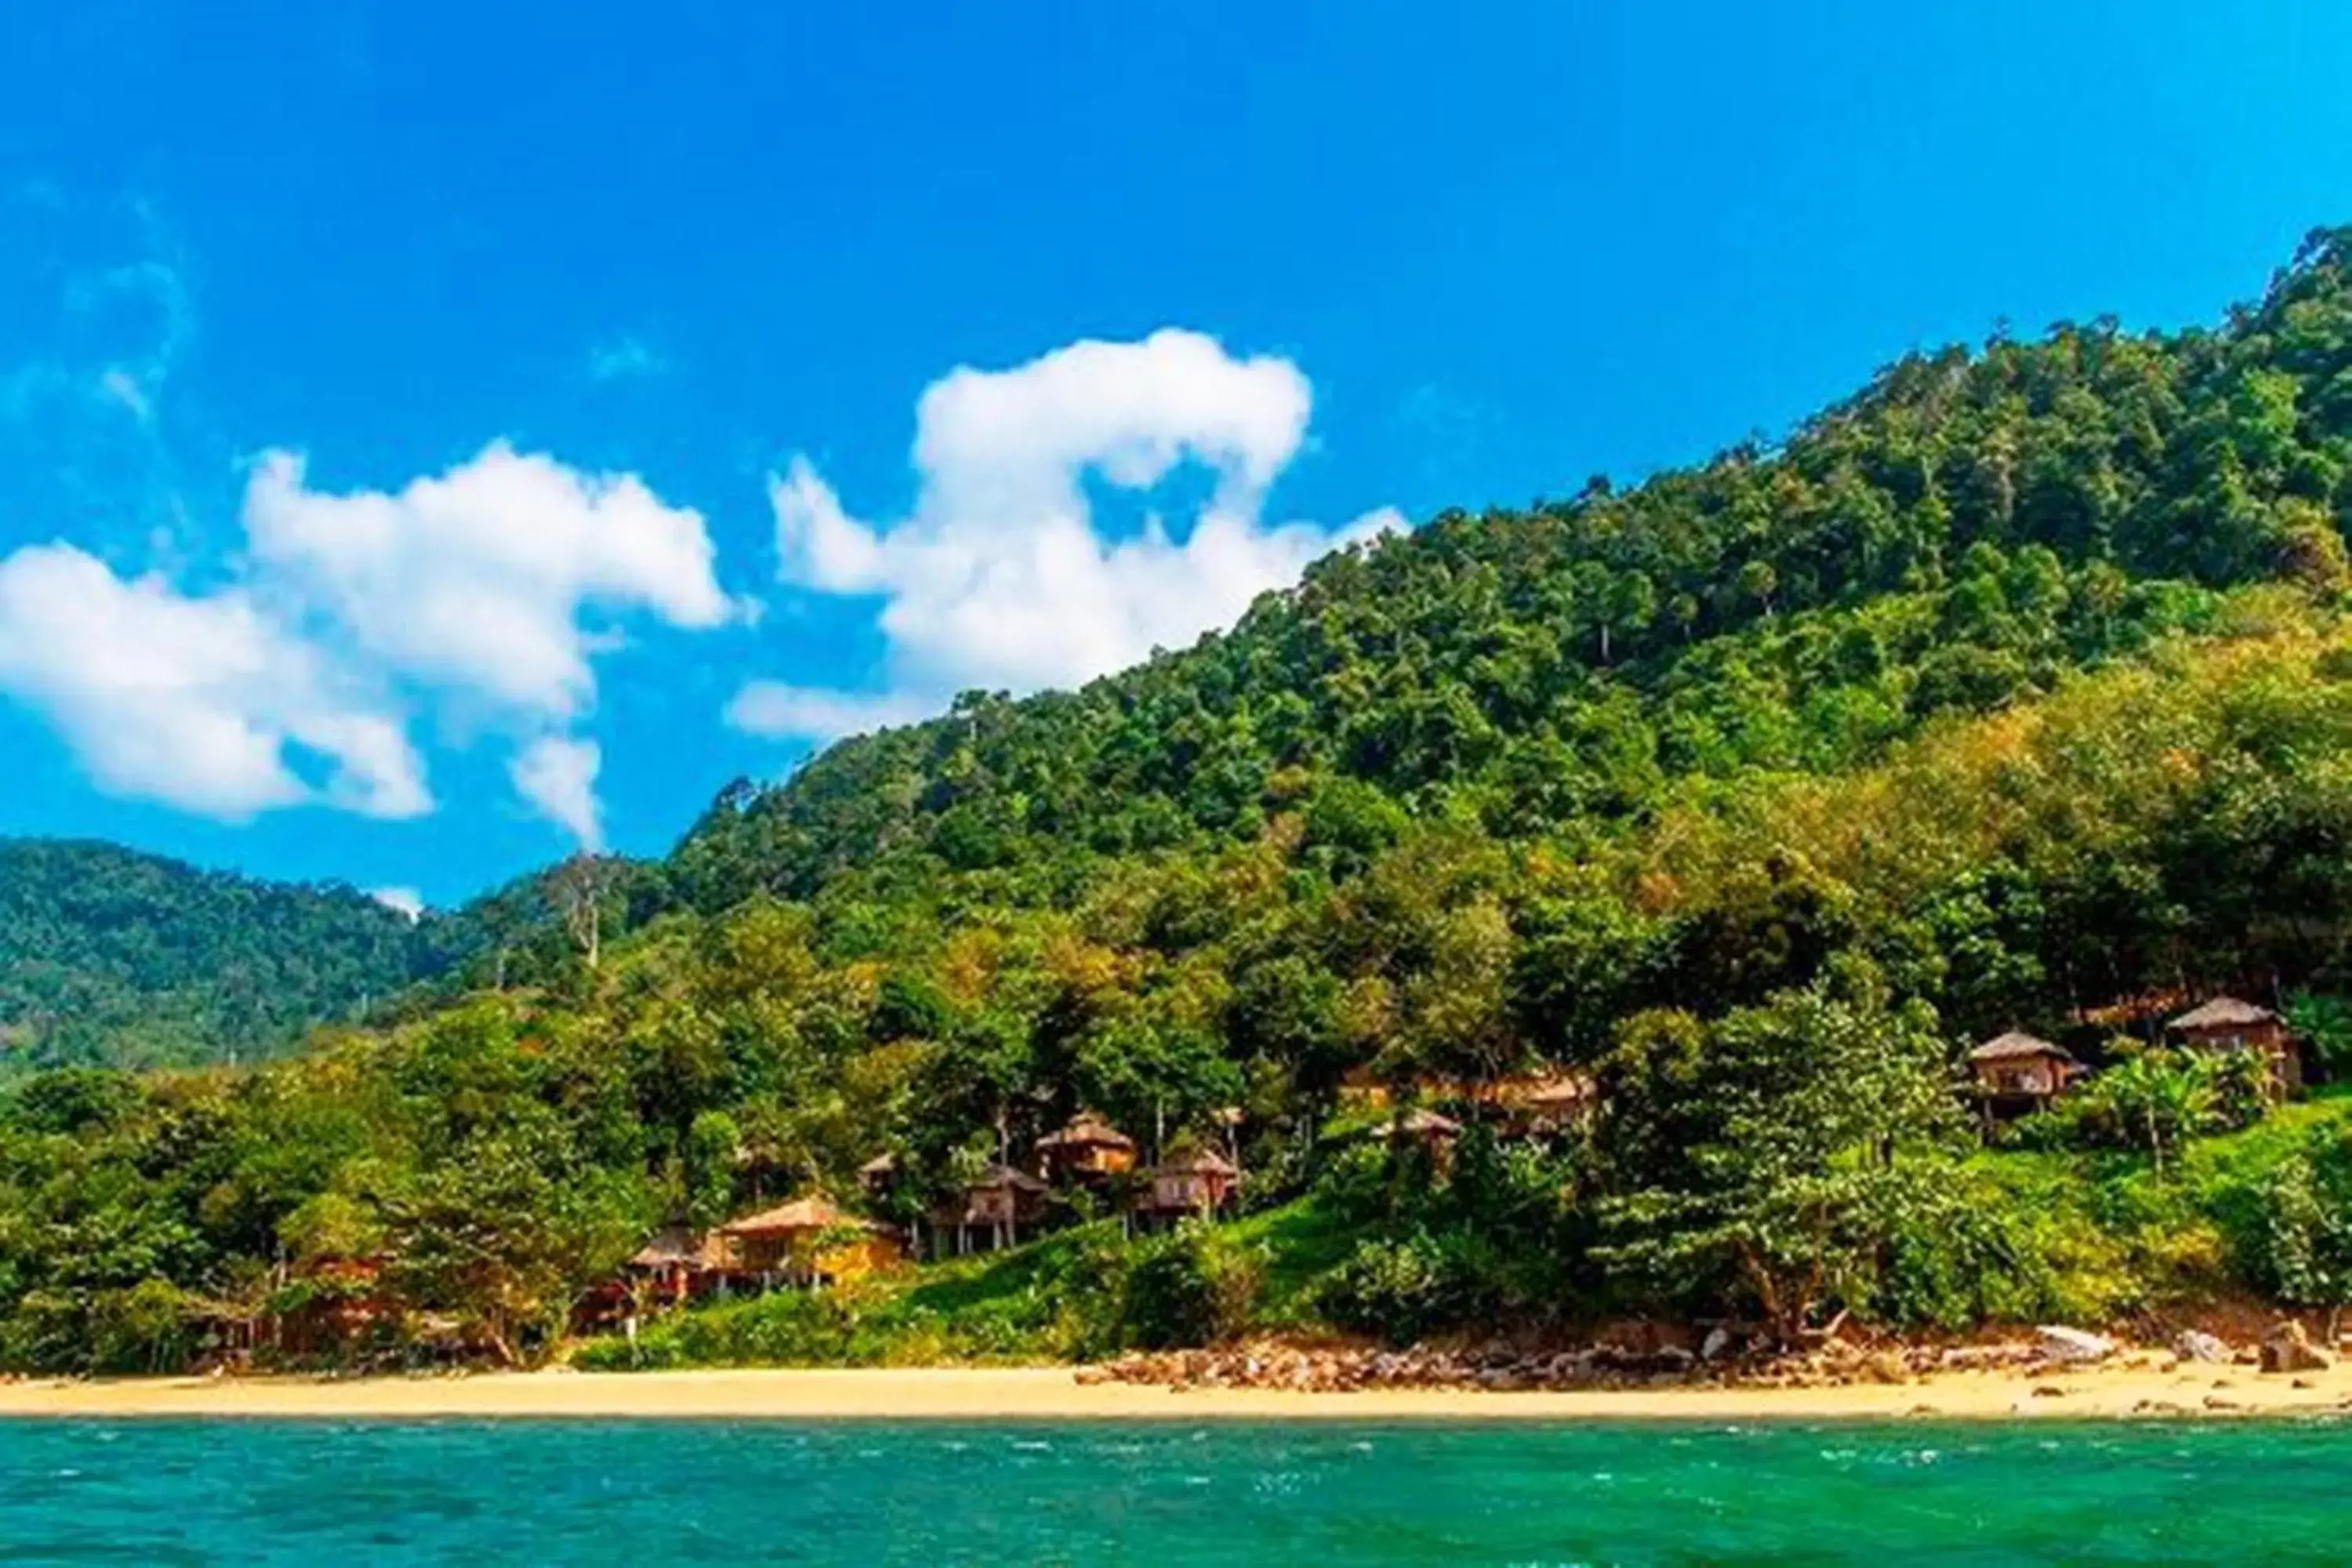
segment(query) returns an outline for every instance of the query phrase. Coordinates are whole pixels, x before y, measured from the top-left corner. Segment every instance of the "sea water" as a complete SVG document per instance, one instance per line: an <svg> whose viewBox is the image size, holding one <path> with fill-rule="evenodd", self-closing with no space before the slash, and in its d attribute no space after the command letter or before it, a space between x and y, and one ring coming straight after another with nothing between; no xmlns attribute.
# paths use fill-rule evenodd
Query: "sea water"
<svg viewBox="0 0 2352 1568"><path fill-rule="evenodd" d="M0 1421L0 1560L11 1563L2341 1563L2352 1560L2352 1426L2326 1423L1643 1426L553 1422Z"/></svg>

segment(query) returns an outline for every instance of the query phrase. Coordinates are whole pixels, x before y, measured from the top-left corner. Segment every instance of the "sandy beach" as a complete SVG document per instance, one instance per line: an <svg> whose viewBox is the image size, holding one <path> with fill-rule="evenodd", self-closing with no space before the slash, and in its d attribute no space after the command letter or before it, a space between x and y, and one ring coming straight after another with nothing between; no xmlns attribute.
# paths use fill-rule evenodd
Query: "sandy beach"
<svg viewBox="0 0 2352 1568"><path fill-rule="evenodd" d="M529 1373L352 1379L228 1377L0 1383L0 1417L299 1417L341 1419L456 1417L892 1419L1110 1419L1568 1420L1680 1419L1722 1421L1859 1418L2093 1418L2315 1415L2352 1410L2352 1366L2291 1378L2234 1366L2185 1365L2170 1369L2156 1363L2035 1373L1948 1372L1902 1383L1811 1387L1689 1387L1515 1393L1410 1388L1319 1394L1263 1389L1187 1389L1079 1381L1067 1367L857 1370L729 1370L638 1373Z"/></svg>

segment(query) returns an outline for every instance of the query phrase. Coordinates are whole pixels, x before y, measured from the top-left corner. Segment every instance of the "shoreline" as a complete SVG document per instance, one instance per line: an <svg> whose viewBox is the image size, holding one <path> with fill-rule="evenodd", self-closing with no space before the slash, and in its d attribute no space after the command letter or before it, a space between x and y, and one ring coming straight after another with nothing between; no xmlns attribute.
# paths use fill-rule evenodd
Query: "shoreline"
<svg viewBox="0 0 2352 1568"><path fill-rule="evenodd" d="M272 1375L0 1382L0 1419L226 1418L374 1420L483 1418L863 1420L992 1422L995 1420L1475 1422L2212 1418L2352 1415L2352 1366L2288 1377L2227 1364L1937 1373L1901 1383L1801 1386L1685 1386L1505 1393L1442 1388L1401 1388L1322 1393L1253 1388L1191 1388L1078 1380L1072 1367L871 1369L736 1369L634 1373L530 1372L334 1379Z"/></svg>

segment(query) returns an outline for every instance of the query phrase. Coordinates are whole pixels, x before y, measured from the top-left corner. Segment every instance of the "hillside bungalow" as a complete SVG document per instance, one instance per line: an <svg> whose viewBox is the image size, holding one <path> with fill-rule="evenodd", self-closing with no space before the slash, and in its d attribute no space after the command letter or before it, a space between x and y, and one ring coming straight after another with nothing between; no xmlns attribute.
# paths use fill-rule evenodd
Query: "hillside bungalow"
<svg viewBox="0 0 2352 1568"><path fill-rule="evenodd" d="M605 1331L641 1313L655 1312L685 1303L715 1286L724 1272L725 1253L722 1239L715 1233L701 1232L684 1223L674 1223L656 1229L641 1248L623 1263L615 1277L590 1288L574 1304L571 1317L573 1333Z"/></svg>
<svg viewBox="0 0 2352 1568"><path fill-rule="evenodd" d="M1451 1170L1454 1152L1462 1131L1462 1124L1440 1113L1418 1107L1394 1115L1391 1120L1362 1129L1358 1137L1385 1139L1394 1152L1420 1150L1429 1160L1433 1169L1442 1174Z"/></svg>
<svg viewBox="0 0 2352 1568"><path fill-rule="evenodd" d="M713 1270L724 1266L724 1250L719 1237L681 1223L662 1226L622 1266L623 1279L640 1289L643 1299L655 1307L677 1303L698 1294Z"/></svg>
<svg viewBox="0 0 2352 1568"><path fill-rule="evenodd" d="M1238 1168L1223 1156L1203 1146L1181 1148L1150 1170L1149 1189L1139 1196L1135 1212L1148 1223L1171 1224L1187 1216L1213 1217L1230 1205L1238 1191L1241 1176Z"/></svg>
<svg viewBox="0 0 2352 1568"><path fill-rule="evenodd" d="M857 1175L862 1189L869 1199L879 1199L887 1195L895 1186L898 1179L898 1164L894 1155L886 1152L866 1162L858 1168Z"/></svg>
<svg viewBox="0 0 2352 1568"><path fill-rule="evenodd" d="M2283 1019L2272 1010L2227 995L2214 998L2168 1021L2167 1029L2184 1049L2214 1052L2247 1050L2263 1058L2269 1067L2272 1092L2281 1099L2301 1089L2303 1079L2300 1053Z"/></svg>
<svg viewBox="0 0 2352 1568"><path fill-rule="evenodd" d="M1044 1205L1050 1190L1046 1183L1010 1165L993 1164L931 1214L932 1248L935 1254L992 1250L1018 1245L1024 1228L1033 1231L1040 1225Z"/></svg>
<svg viewBox="0 0 2352 1568"><path fill-rule="evenodd" d="M1496 1084L1494 1099L1503 1108L1505 1131L1513 1137L1549 1136L1588 1124L1599 1110L1601 1097L1599 1082L1588 1073L1562 1072L1538 1076L1523 1076L1504 1079Z"/></svg>
<svg viewBox="0 0 2352 1568"><path fill-rule="evenodd" d="M1979 1045L1969 1055L1973 1093L1987 1128L2045 1108L2088 1069L2064 1047L2014 1029Z"/></svg>
<svg viewBox="0 0 2352 1568"><path fill-rule="evenodd" d="M841 1282L898 1265L905 1257L895 1230L845 1211L819 1194L731 1220L719 1230L726 1249L725 1276L730 1281L755 1281L761 1289L781 1282L809 1288Z"/></svg>
<svg viewBox="0 0 2352 1568"><path fill-rule="evenodd" d="M1039 1173L1049 1183L1097 1185L1135 1168L1138 1150L1134 1141L1093 1111L1082 1111L1062 1129L1038 1140L1035 1145Z"/></svg>

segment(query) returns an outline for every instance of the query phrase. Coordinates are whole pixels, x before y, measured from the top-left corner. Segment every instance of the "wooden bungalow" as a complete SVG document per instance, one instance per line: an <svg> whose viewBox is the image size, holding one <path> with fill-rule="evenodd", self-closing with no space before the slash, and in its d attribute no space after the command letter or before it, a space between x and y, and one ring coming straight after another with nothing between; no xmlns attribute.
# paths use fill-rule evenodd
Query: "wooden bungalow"
<svg viewBox="0 0 2352 1568"><path fill-rule="evenodd" d="M1972 1090L1984 1123L1989 1127L2045 1108L2088 1069L2063 1047L2024 1032L2011 1030L1981 1044L1969 1053Z"/></svg>
<svg viewBox="0 0 2352 1568"><path fill-rule="evenodd" d="M885 1152L863 1163L858 1169L857 1175L862 1189L869 1199L877 1200L887 1195L896 1187L898 1173L897 1161L894 1155Z"/></svg>
<svg viewBox="0 0 2352 1568"><path fill-rule="evenodd" d="M685 1304L717 1289L727 1277L730 1258L725 1239L719 1233L702 1231L680 1221L657 1228L636 1252L624 1261L614 1278L592 1287L573 1304L571 1327L575 1333L603 1332L620 1326L631 1317L656 1313Z"/></svg>
<svg viewBox="0 0 2352 1568"><path fill-rule="evenodd" d="M714 1269L724 1268L724 1250L719 1237L678 1222L661 1227L623 1265L622 1276L648 1304L658 1307L678 1303L700 1292Z"/></svg>
<svg viewBox="0 0 2352 1568"><path fill-rule="evenodd" d="M1062 1129L1038 1140L1035 1145L1039 1174L1049 1183L1098 1185L1134 1168L1138 1155L1135 1142L1093 1111L1082 1111Z"/></svg>
<svg viewBox="0 0 2352 1568"><path fill-rule="evenodd" d="M819 1194L731 1220L719 1230L726 1249L724 1278L765 1286L782 1283L812 1288L841 1282L896 1266L905 1258L896 1232L887 1226L847 1213Z"/></svg>
<svg viewBox="0 0 2352 1568"><path fill-rule="evenodd" d="M1363 1129L1358 1137L1384 1139L1394 1152L1420 1151L1440 1175L1450 1171L1454 1149L1463 1130L1460 1122L1429 1109L1417 1107L1399 1112L1388 1120Z"/></svg>
<svg viewBox="0 0 2352 1568"><path fill-rule="evenodd" d="M1602 1092L1597 1079L1586 1073L1573 1071L1515 1077L1496 1082L1492 1099L1502 1108L1505 1131L1513 1137L1549 1136L1588 1124L1599 1110Z"/></svg>
<svg viewBox="0 0 2352 1568"><path fill-rule="evenodd" d="M1171 1223L1188 1216L1213 1217L1229 1207L1237 1194L1242 1174L1231 1161L1207 1147L1192 1146L1180 1149L1150 1169L1148 1189L1139 1194L1135 1212L1148 1222Z"/></svg>
<svg viewBox="0 0 2352 1568"><path fill-rule="evenodd" d="M1042 1222L1044 1205L1050 1190L1046 1183L1008 1164L992 1164L977 1178L936 1209L929 1217L934 1252L938 1254L995 1250L1019 1244L1024 1228L1034 1233Z"/></svg>
<svg viewBox="0 0 2352 1568"><path fill-rule="evenodd" d="M2184 1049L2219 1053L2241 1049L2253 1053L2268 1064L2272 1092L2282 1099L2302 1088L2303 1075L2299 1048L2283 1019L2270 1009L2231 996L2218 996L2168 1021L2167 1029Z"/></svg>

